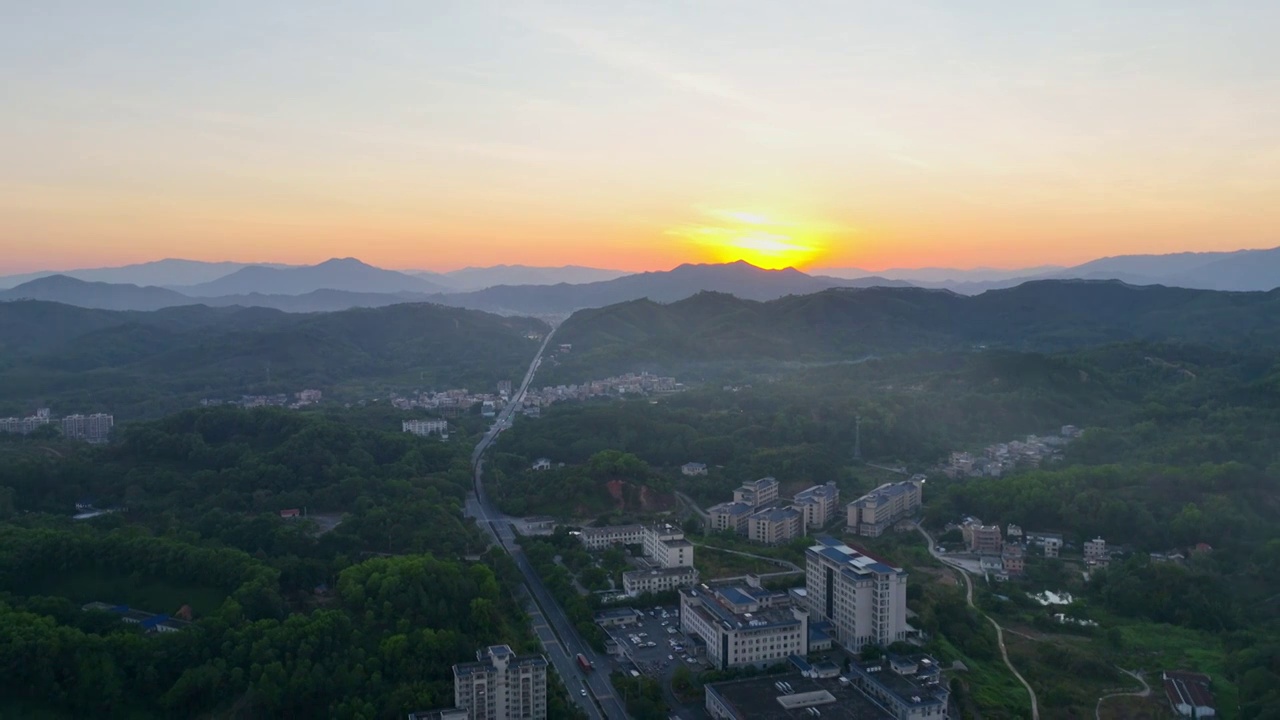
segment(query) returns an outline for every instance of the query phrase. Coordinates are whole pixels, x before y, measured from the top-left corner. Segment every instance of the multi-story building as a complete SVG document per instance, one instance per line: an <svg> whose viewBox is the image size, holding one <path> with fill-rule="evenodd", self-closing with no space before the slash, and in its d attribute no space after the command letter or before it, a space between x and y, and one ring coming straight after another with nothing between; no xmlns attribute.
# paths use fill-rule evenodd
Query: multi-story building
<svg viewBox="0 0 1280 720"><path fill-rule="evenodd" d="M779 483L774 477L766 477L753 481L745 482L734 491L734 502L743 502L751 505L757 509L777 500L779 496Z"/></svg>
<svg viewBox="0 0 1280 720"><path fill-rule="evenodd" d="M638 524L630 525L595 527L583 528L579 536L580 540L588 551L600 551L615 545L638 545L644 542L644 526Z"/></svg>
<svg viewBox="0 0 1280 720"><path fill-rule="evenodd" d="M830 621L834 627L836 640L849 651L856 652L867 644L884 646L906 639L911 629L906 620L906 598L907 572L828 536L817 536L817 543L806 551L806 598L814 618Z"/></svg>
<svg viewBox="0 0 1280 720"><path fill-rule="evenodd" d="M636 570L623 573L623 588L626 595L637 596L646 593L658 593L696 585L698 580L698 572L691 566L676 567Z"/></svg>
<svg viewBox="0 0 1280 720"><path fill-rule="evenodd" d="M713 667L720 669L753 665L762 667L783 661L790 655L806 655L808 651L808 636L809 612L802 608L790 606L788 594L770 592L757 587L732 585L716 587L700 586L681 590L680 622L683 632L701 638L706 646L707 659Z"/></svg>
<svg viewBox="0 0 1280 720"><path fill-rule="evenodd" d="M1033 544L1042 548L1044 556L1048 558L1055 558L1059 557L1063 542L1062 534L1056 533L1033 532L1027 532L1025 535L1029 544Z"/></svg>
<svg viewBox="0 0 1280 720"><path fill-rule="evenodd" d="M922 502L922 489L923 483L919 480L914 479L893 483L886 483L847 505L847 523L849 531L861 535L875 537L881 534L895 523L915 512Z"/></svg>
<svg viewBox="0 0 1280 720"><path fill-rule="evenodd" d="M693 567L693 544L686 539L683 531L674 525L666 524L658 524L642 528L642 544L644 555L662 568Z"/></svg>
<svg viewBox="0 0 1280 720"><path fill-rule="evenodd" d="M461 708L451 708L435 710L415 712L408 715L408 720L471 720L471 716L467 709Z"/></svg>
<svg viewBox="0 0 1280 720"><path fill-rule="evenodd" d="M454 664L455 707L467 710L473 720L513 720L517 719L540 720L547 718L547 660L541 655L516 656L508 645L496 645L477 651L477 662Z"/></svg>
<svg viewBox="0 0 1280 720"><path fill-rule="evenodd" d="M447 436L448 432L448 422L445 420L426 420L417 419L402 421L402 431L414 434L420 436L427 436L435 434L443 436Z"/></svg>
<svg viewBox="0 0 1280 720"><path fill-rule="evenodd" d="M753 541L771 545L782 544L805 534L804 513L793 507L767 509L753 514L747 520L748 538Z"/></svg>
<svg viewBox="0 0 1280 720"><path fill-rule="evenodd" d="M680 528L669 524L637 525L609 526L583 529L578 537L588 551L599 551L615 545L641 545L644 556L662 568L689 567L693 566L693 544L688 541Z"/></svg>
<svg viewBox="0 0 1280 720"><path fill-rule="evenodd" d="M13 417L0 419L0 432L4 432L16 434L29 434L38 428L51 422L50 410L46 408L40 408L34 415L21 418Z"/></svg>
<svg viewBox="0 0 1280 720"><path fill-rule="evenodd" d="M112 415L99 413L86 416L77 414L62 418L61 423L63 435L68 438L88 441L92 443L104 443L108 441L114 421Z"/></svg>
<svg viewBox="0 0 1280 720"><path fill-rule="evenodd" d="M983 525L977 520L962 524L961 529L968 550L972 553L983 555L1000 555L1003 544L1002 532L998 525Z"/></svg>
<svg viewBox="0 0 1280 720"><path fill-rule="evenodd" d="M803 512L805 525L809 528L823 528L835 518L839 501L839 490L833 482L829 482L823 485L814 486L802 491L794 496L794 506Z"/></svg>
<svg viewBox="0 0 1280 720"><path fill-rule="evenodd" d="M1109 558L1106 541L1100 537L1085 542L1083 546L1084 557L1087 562L1097 563L1101 562L1105 563Z"/></svg>
<svg viewBox="0 0 1280 720"><path fill-rule="evenodd" d="M932 657L922 654L913 656L890 655L872 662L852 661L849 677L852 684L887 709L895 720L946 720L948 714L949 690L938 662Z"/></svg>
<svg viewBox="0 0 1280 720"><path fill-rule="evenodd" d="M755 677L705 684L704 701L707 715L715 720L869 720L895 720L894 716L838 672L829 676L816 668L808 671Z"/></svg>
<svg viewBox="0 0 1280 720"><path fill-rule="evenodd" d="M684 464L681 468L682 474L686 476L706 476L708 471L706 464L702 463L691 462Z"/></svg>
<svg viewBox="0 0 1280 720"><path fill-rule="evenodd" d="M322 391L315 389L305 389L297 393L297 399L303 403L316 403L321 401L322 397Z"/></svg>
<svg viewBox="0 0 1280 720"><path fill-rule="evenodd" d="M743 502L724 502L708 508L708 524L711 531L732 531L742 534L747 534L747 520L754 513L755 509L753 505Z"/></svg>
<svg viewBox="0 0 1280 720"><path fill-rule="evenodd" d="M1022 576L1025 572L1025 554L1021 545L1009 543L1003 546L1001 556L1003 572L1007 577L1016 578Z"/></svg>

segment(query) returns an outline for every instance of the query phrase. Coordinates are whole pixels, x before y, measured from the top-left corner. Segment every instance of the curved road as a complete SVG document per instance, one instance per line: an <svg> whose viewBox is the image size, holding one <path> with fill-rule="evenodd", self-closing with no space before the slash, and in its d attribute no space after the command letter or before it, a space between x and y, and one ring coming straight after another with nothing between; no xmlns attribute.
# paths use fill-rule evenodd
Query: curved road
<svg viewBox="0 0 1280 720"><path fill-rule="evenodd" d="M1101 720L1101 708L1104 701L1110 698L1129 696L1143 698L1150 696L1151 688L1143 676L1140 672L1132 672L1121 668L1117 668L1122 672L1138 680L1142 686L1141 690L1137 691L1120 692L1107 694L1099 698L1095 710L1095 716L1096 720Z"/></svg>
<svg viewBox="0 0 1280 720"><path fill-rule="evenodd" d="M513 530L511 519L496 508L483 492L483 455L505 428L523 399L540 365L542 356L555 331L553 327L537 352L520 386L477 445L471 458L474 471L474 491L467 503L468 514L478 519L480 525L513 560L523 575L530 602L527 606L534 630L544 647L547 657L561 677L573 702L577 703L590 719L626 720L627 716L623 702L617 696L609 679L609 658L598 654L585 642L546 588L526 557ZM584 674L575 662L578 654L584 654L598 670Z"/></svg>
<svg viewBox="0 0 1280 720"><path fill-rule="evenodd" d="M1011 672L1025 688L1029 694L1031 705L1032 720L1039 720L1038 702L1034 691L1030 685L1011 662L1004 640L1003 629L994 619L978 610L980 614L990 622L996 630L998 645L1004 662ZM959 571L966 585L966 602L972 608L977 609L973 601L973 586L969 571L949 558L937 552L935 543L932 537L918 522L915 527L927 539L928 549L933 557L944 564Z"/></svg>

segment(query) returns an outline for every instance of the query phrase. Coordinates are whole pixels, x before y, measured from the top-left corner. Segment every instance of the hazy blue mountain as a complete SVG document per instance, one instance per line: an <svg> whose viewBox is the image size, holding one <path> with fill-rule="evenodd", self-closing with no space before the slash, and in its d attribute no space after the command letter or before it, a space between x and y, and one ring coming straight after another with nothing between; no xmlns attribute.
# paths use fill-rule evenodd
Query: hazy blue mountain
<svg viewBox="0 0 1280 720"><path fill-rule="evenodd" d="M742 261L725 264L685 264L671 270L633 274L606 281L578 284L498 286L468 293L452 293L440 297L439 301L448 304L496 312L547 313L567 313L578 309L603 306L643 298L659 302L674 302L705 291L726 293L745 299L766 300L794 294L809 294L833 287L860 287L880 285L908 285L904 282L873 278L852 280L808 275L795 269L765 270Z"/></svg>
<svg viewBox="0 0 1280 720"><path fill-rule="evenodd" d="M882 271L870 271L855 267L841 268L816 268L809 272L813 274L849 279L873 277L907 281L913 284L932 283L998 282L1016 279L1023 280L1029 277L1048 274L1063 270L1064 266L1047 265L1028 268L1009 269L987 268L960 269L936 267L914 268L893 268Z"/></svg>
<svg viewBox="0 0 1280 720"><path fill-rule="evenodd" d="M0 291L0 301L23 300L40 300L58 302L81 307L114 310L152 310L196 302L181 294L164 288L152 286L142 287L132 284L89 282L62 275L55 275L36 279L7 290Z"/></svg>
<svg viewBox="0 0 1280 720"><path fill-rule="evenodd" d="M246 267L257 265L267 267L284 268L289 266L280 264L227 262L207 262L178 259L166 259L150 262L114 267L68 270L64 271L41 271L0 277L0 289L14 287L38 278L62 275L86 281L159 286L164 287L190 285L211 281Z"/></svg>
<svg viewBox="0 0 1280 720"><path fill-rule="evenodd" d="M501 285L532 285L581 284L611 280L627 275L624 271L570 265L558 267L550 267L515 265L499 265L490 267L469 267L441 274L418 273L423 277L448 286L456 291L473 291Z"/></svg>
<svg viewBox="0 0 1280 720"><path fill-rule="evenodd" d="M278 268L255 266L243 268L226 276L206 283L174 288L191 297L211 297L260 293L266 295L298 295L320 290L338 290L361 293L434 292L442 290L441 286L426 279L391 270L387 270L368 265L354 258L335 258L313 266Z"/></svg>

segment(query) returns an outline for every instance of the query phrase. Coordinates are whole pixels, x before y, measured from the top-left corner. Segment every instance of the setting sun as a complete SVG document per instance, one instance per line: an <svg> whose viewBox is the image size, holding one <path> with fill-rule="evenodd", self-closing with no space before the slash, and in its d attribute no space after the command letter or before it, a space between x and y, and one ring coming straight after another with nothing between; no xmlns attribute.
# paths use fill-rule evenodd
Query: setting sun
<svg viewBox="0 0 1280 720"><path fill-rule="evenodd" d="M764 269L778 269L810 265L824 254L826 249L825 234L814 225L785 220L759 213L730 210L713 210L703 213L715 220L714 224L693 224L668 230L666 234L686 239L702 255L711 261L720 263L743 260Z"/></svg>

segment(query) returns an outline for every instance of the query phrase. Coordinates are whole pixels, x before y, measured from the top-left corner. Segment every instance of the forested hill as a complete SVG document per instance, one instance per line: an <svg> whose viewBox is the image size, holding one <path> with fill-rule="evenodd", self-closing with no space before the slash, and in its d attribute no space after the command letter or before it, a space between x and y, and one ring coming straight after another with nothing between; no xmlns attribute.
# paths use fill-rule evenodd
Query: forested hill
<svg viewBox="0 0 1280 720"><path fill-rule="evenodd" d="M960 348L981 345L1043 351L1060 351L1129 340L1209 344L1240 349L1272 349L1280 346L1280 292L1233 293L1154 286L1133 286L1114 281L1067 281L1035 281L970 297L939 290L881 287L831 290L761 303L710 292L667 305L642 300L574 313L557 332L557 341L574 345L571 354L557 358L560 376L634 369L677 369L681 364L722 361L853 359L868 354L927 348Z"/></svg>
<svg viewBox="0 0 1280 720"><path fill-rule="evenodd" d="M488 388L501 379L517 379L538 346L528 335L545 333L548 327L539 321L429 304L409 304L328 313L292 314L259 308L176 307L152 312L112 312L37 301L0 303L0 416L49 405L62 412L108 411L124 417L155 414L188 406L202 397L236 397L242 394L291 393L306 388L367 393L390 386Z"/></svg>

